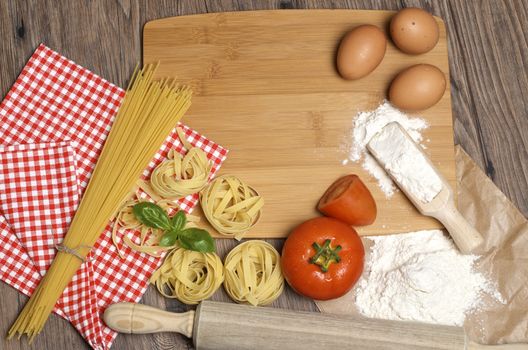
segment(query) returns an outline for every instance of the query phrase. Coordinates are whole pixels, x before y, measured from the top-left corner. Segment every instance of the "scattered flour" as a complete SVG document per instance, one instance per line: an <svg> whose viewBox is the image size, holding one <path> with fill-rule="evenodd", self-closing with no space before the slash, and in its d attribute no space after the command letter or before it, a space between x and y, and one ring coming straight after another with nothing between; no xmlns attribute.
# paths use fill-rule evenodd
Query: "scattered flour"
<svg viewBox="0 0 528 350"><path fill-rule="evenodd" d="M432 230L387 236L369 237L373 242L363 276L355 287L355 302L360 312L367 317L397 320L410 320L430 323L461 326L467 313L482 306L483 295L487 295L501 303L505 302L493 283L482 274L473 269L478 256L460 254L451 239L442 230ZM422 140L421 132L429 126L422 118L411 118L392 106L387 102L383 102L375 111L361 112L354 119L353 143L349 150L348 158L343 163L362 161L362 165L376 180L388 198L396 191L396 186L385 171L369 153L366 148L369 141L389 123L398 122L416 143L420 144ZM390 127L379 136L379 143L373 147L378 155L377 145L386 156L385 159L379 159L399 182L405 181L397 177L405 173L407 182L404 188L425 202L429 202L440 191L441 181L435 174L428 173L425 159L420 152L411 152L404 142L393 140L397 135L390 133Z"/></svg>
<svg viewBox="0 0 528 350"><path fill-rule="evenodd" d="M493 284L483 275L472 270L477 256L460 254L449 237L440 230L430 230L394 235L367 238L374 242L365 268L365 272L355 289L355 301L360 312L367 317L397 320L411 320L430 323L462 326L466 312L478 308L481 302L481 296L486 293L504 304L502 297Z"/></svg>
<svg viewBox="0 0 528 350"><path fill-rule="evenodd" d="M375 135L369 142L369 148L384 167L400 185L403 190L413 195L422 202L429 203L441 190L443 186L442 181L428 161L422 153L417 147L403 132L398 123L394 122L386 125L381 132Z"/></svg>
<svg viewBox="0 0 528 350"><path fill-rule="evenodd" d="M362 166L367 171L377 180L380 187L387 197L391 197L396 190L396 186L385 171L367 151L366 146L372 137L377 133L387 124L393 122L398 122L409 134L414 141L418 143L422 142L422 137L421 132L429 126L424 119L418 118L411 118L402 112L392 106L389 102L385 101L376 110L358 113L354 121L354 127L352 135L353 140L353 144L349 152L348 159L354 162L358 162L363 159Z"/></svg>

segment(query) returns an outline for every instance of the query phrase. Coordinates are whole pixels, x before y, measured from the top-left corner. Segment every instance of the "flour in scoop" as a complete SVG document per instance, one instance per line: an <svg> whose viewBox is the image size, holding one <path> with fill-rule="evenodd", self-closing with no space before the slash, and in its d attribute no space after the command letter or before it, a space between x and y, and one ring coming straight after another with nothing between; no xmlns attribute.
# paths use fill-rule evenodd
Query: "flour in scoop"
<svg viewBox="0 0 528 350"><path fill-rule="evenodd" d="M407 132L415 142L420 143L422 140L421 132L429 126L424 119L418 118L412 118L392 106L389 102L385 101L377 109L358 113L354 120L354 126L352 134L353 143L349 151L348 160L355 162L362 161L363 168L373 176L377 180L380 187L387 197L391 197L396 190L396 186L386 172L368 152L366 147L371 138L380 131L386 125L392 122L398 122Z"/></svg>
<svg viewBox="0 0 528 350"><path fill-rule="evenodd" d="M380 162L407 193L411 193L417 198L424 203L429 203L441 190L443 185L442 181L423 154L417 147L419 147L406 136L398 123L394 122L388 124L377 134L370 140L369 146Z"/></svg>
<svg viewBox="0 0 528 350"><path fill-rule="evenodd" d="M360 312L367 317L396 320L408 320L439 324L462 326L466 313L481 306L482 295L486 294L504 304L502 297L490 280L473 269L478 256L460 254L452 241L441 229L386 236L368 237L374 243L366 260L365 272L355 288L355 302Z"/></svg>

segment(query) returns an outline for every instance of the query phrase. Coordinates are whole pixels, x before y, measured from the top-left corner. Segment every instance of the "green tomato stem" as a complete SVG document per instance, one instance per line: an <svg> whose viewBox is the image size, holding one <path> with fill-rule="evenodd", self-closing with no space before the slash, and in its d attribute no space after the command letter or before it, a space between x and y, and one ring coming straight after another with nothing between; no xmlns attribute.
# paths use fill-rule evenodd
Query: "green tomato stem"
<svg viewBox="0 0 528 350"><path fill-rule="evenodd" d="M318 265L321 269L322 272L327 272L329 267L331 263L339 263L341 259L337 253L343 248L339 245L333 249L331 245L330 246L331 240L327 238L322 246L315 242L312 245L312 246L316 252L315 255L310 258L309 263Z"/></svg>

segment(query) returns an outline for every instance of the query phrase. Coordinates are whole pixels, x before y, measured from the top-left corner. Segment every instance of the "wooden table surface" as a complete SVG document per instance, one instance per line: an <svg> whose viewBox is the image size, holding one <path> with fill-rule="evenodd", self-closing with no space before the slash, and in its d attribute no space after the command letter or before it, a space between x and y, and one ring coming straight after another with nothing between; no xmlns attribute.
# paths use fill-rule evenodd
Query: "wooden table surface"
<svg viewBox="0 0 528 350"><path fill-rule="evenodd" d="M294 1L287 0L277 1L194 1L144 1L122 0L115 1L47 0L24 1L23 0L0 1L0 92L4 96L39 43L43 43L81 65L121 86L125 85L135 65L141 58L141 35L143 25L150 20L166 17L211 12L289 8L397 9L414 6L421 7L444 19L448 32L455 139L519 208L524 215L528 216L528 25L528 2L523 0L434 0ZM85 349L89 348L72 326L58 316L52 315L32 346L25 340L7 342L0 336L0 349ZM176 333L138 336L118 336L113 349L181 349L193 347L190 341ZM6 284L0 282L0 334L5 334L28 299ZM273 305L277 307L316 311L315 304L288 289ZM185 305L160 297L152 286L143 297L144 303L177 311L187 310ZM235 245L231 240L222 240L221 254ZM214 300L229 300L224 291L215 294ZM272 242L280 247L281 241Z"/></svg>

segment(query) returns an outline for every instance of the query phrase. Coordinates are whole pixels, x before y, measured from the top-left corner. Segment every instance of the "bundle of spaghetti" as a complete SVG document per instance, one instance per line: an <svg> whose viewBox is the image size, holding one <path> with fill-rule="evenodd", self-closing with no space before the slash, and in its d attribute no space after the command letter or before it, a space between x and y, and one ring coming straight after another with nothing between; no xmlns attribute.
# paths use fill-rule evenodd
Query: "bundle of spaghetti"
<svg viewBox="0 0 528 350"><path fill-rule="evenodd" d="M250 240L235 247L227 256L224 263L225 269L225 278L224 287L229 296L234 300L240 303L248 303L254 306L261 305L267 305L271 303L281 295L284 288L284 279L280 264L280 256L276 249L270 244L264 241L256 240Z"/></svg>
<svg viewBox="0 0 528 350"><path fill-rule="evenodd" d="M158 65L146 65L142 70L136 69L132 77L123 101L82 200L63 241L52 264L8 333L8 338L18 335L26 334L31 340L41 331L55 304L108 223L109 218L113 217L143 171L166 137L190 106L191 91L186 87L178 87L173 79L165 79L158 81L152 80Z"/></svg>
<svg viewBox="0 0 528 350"><path fill-rule="evenodd" d="M150 280L151 283L155 284L159 292L166 297L171 298L176 298L180 301L186 304L195 304L212 296L220 286L224 280L224 276L223 265L219 257L214 253L205 253L183 249L184 248L176 248L168 254L159 269L155 271Z"/></svg>
<svg viewBox="0 0 528 350"><path fill-rule="evenodd" d="M154 170L150 179L152 189L161 197L167 199L178 199L198 192L204 188L207 184L212 165L208 159L205 152L198 147L194 147L186 140L184 132L181 128L176 128L180 139L188 151L184 156L172 150L168 153L168 159L160 163Z"/></svg>
<svg viewBox="0 0 528 350"><path fill-rule="evenodd" d="M263 197L259 195L257 191L243 182L235 176L225 175L217 178L208 185L205 189L200 192L200 203L205 216L211 225L221 234L231 236L239 240L258 222L264 202Z"/></svg>

